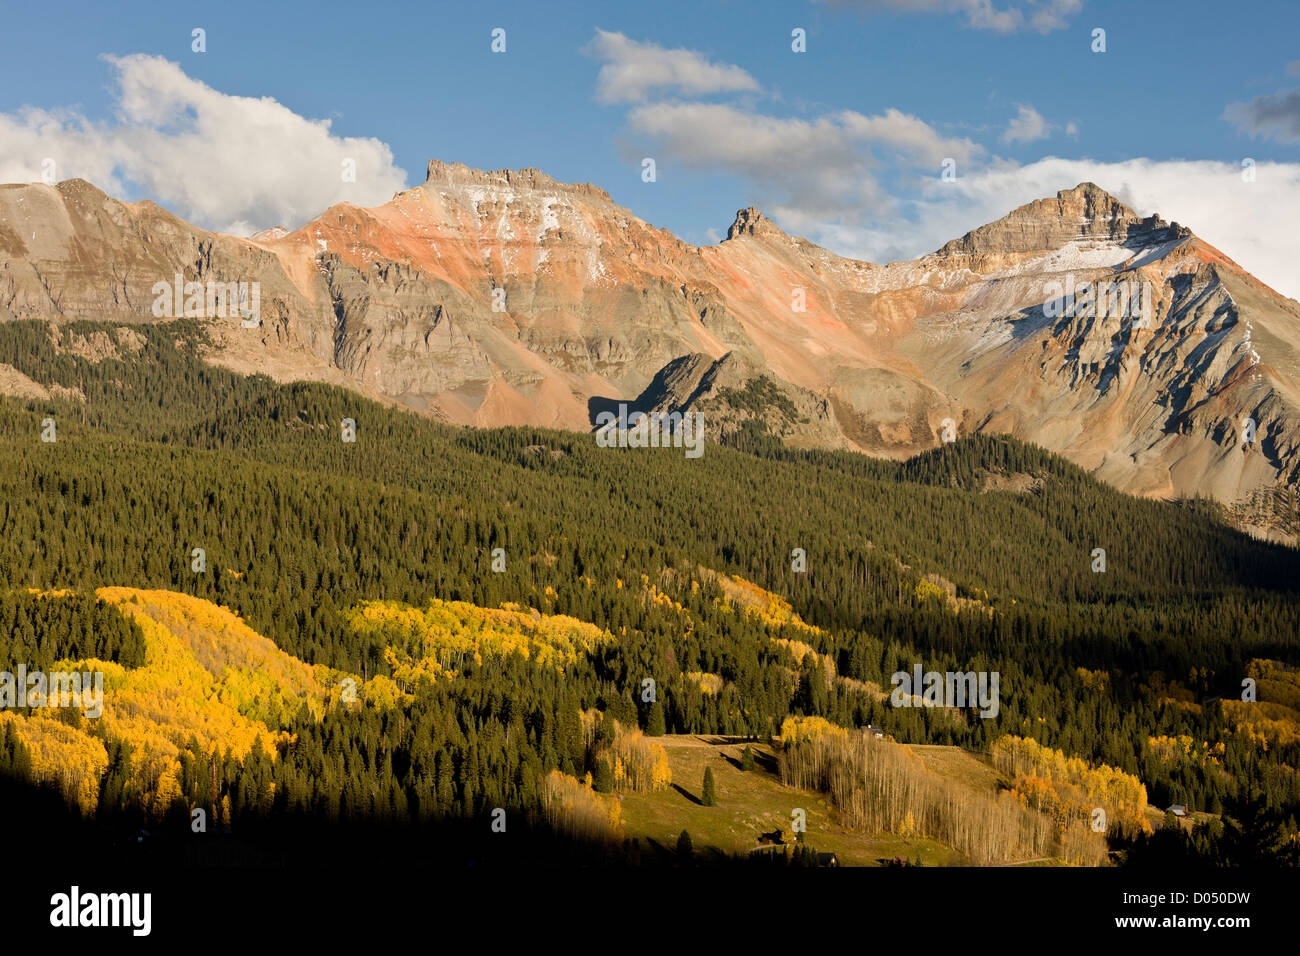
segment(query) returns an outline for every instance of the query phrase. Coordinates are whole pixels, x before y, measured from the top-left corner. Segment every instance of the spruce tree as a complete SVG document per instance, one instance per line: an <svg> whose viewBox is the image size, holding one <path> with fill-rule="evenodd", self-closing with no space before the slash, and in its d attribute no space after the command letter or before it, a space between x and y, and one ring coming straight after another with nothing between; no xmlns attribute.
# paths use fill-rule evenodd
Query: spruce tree
<svg viewBox="0 0 1300 956"><path fill-rule="evenodd" d="M656 700L650 706L647 718L646 733L649 736L663 736L666 732L666 727L662 704Z"/></svg>
<svg viewBox="0 0 1300 956"><path fill-rule="evenodd" d="M740 769L743 771L753 771L756 767L755 760L751 746L746 745L742 753L740 763Z"/></svg>
<svg viewBox="0 0 1300 956"><path fill-rule="evenodd" d="M702 801L705 806L717 806L717 801L715 784L713 772L711 768L706 768L704 772L702 794Z"/></svg>
<svg viewBox="0 0 1300 956"><path fill-rule="evenodd" d="M597 762L594 776L593 789L600 793L611 793L614 788L614 781L613 772L608 760L602 757Z"/></svg>

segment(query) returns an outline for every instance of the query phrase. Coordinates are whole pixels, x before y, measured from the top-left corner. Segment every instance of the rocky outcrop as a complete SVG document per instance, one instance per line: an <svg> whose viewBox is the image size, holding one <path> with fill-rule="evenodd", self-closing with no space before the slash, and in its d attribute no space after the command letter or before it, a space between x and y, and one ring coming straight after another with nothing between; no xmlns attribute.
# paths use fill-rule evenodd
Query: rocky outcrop
<svg viewBox="0 0 1300 956"><path fill-rule="evenodd" d="M635 411L670 413L700 412L710 440L725 442L750 428L753 434L775 437L794 447L851 448L841 431L829 399L773 378L768 372L732 351L715 360L698 353L680 357L664 366L630 408Z"/></svg>
<svg viewBox="0 0 1300 956"><path fill-rule="evenodd" d="M754 207L748 207L737 211L735 219L728 230L726 239L730 240L743 236L784 239L788 241L788 237L773 223Z"/></svg>
<svg viewBox="0 0 1300 956"><path fill-rule="evenodd" d="M1189 236L1189 231L1164 222L1157 214L1142 220L1130 209L1093 183L1083 183L1072 189L1058 192L1055 198L1038 200L1016 209L1000 220L976 229L942 247L937 254L950 259L964 256L976 260L986 256L1009 256L1048 252L1081 240L1097 240L1122 244L1130 241L1145 244Z"/></svg>

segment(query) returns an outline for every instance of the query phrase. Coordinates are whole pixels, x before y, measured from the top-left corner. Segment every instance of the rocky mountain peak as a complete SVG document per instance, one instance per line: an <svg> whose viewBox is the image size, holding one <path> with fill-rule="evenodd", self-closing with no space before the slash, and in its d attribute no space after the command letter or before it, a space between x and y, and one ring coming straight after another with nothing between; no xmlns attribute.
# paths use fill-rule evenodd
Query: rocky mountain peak
<svg viewBox="0 0 1300 956"><path fill-rule="evenodd" d="M1071 189L1059 191L1055 197L1036 200L1016 208L1002 218L972 231L942 247L937 254L969 256L1032 254L1058 249L1073 241L1088 240L1124 243L1131 241L1157 242L1189 235L1189 231L1167 223L1157 215L1143 218L1094 182L1084 182Z"/></svg>
<svg viewBox="0 0 1300 956"><path fill-rule="evenodd" d="M608 202L613 202L606 191L589 183L561 183L538 168L528 167L517 170L503 169L492 171L481 170L458 163L448 163L434 158L428 162L425 186L451 185L460 186L485 186L506 187L518 190L536 190L568 192Z"/></svg>
<svg viewBox="0 0 1300 956"><path fill-rule="evenodd" d="M760 211L751 206L737 211L735 218L727 233L728 240L742 236L787 238L785 233Z"/></svg>
<svg viewBox="0 0 1300 956"><path fill-rule="evenodd" d="M1093 202L1113 204L1123 207L1123 205L1104 189L1092 181L1084 181L1070 189L1058 190L1056 198L1061 201L1069 201L1079 198Z"/></svg>

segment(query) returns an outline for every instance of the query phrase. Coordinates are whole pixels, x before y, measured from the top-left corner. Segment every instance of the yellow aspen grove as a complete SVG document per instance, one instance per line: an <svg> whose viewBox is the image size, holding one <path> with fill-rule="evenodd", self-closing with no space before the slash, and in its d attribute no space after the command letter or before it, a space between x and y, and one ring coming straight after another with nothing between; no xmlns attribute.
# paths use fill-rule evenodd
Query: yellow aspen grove
<svg viewBox="0 0 1300 956"><path fill-rule="evenodd" d="M19 739L31 753L33 775L36 781L55 785L64 798L84 815L93 815L98 803L100 781L107 768L108 760L106 749L100 740L58 720L40 716L26 717L0 709L0 734L8 724L15 729Z"/></svg>
<svg viewBox="0 0 1300 956"><path fill-rule="evenodd" d="M1256 681L1256 697L1253 701L1225 699L1220 702L1225 716L1241 740L1262 753L1293 746L1300 741L1300 668L1290 667L1281 662L1264 659L1254 659L1247 665L1246 675Z"/></svg>
<svg viewBox="0 0 1300 956"><path fill-rule="evenodd" d="M949 844L977 864L1001 863L1056 856L1073 863L1097 865L1105 861L1105 843L1100 833L1071 833L1069 841L1063 840L1064 829L1048 815L1033 811L1017 794L981 794L928 770L906 747L877 739L863 732L836 726L821 718L787 718L782 725L781 777L784 784L827 793L846 825L855 830L925 836Z"/></svg>
<svg viewBox="0 0 1300 956"><path fill-rule="evenodd" d="M551 825L569 835L586 839L616 840L621 838L621 807L617 798L607 800L594 792L588 785L557 770L552 770L544 780L542 802L544 816Z"/></svg>
<svg viewBox="0 0 1300 956"><path fill-rule="evenodd" d="M633 791L656 791L666 789L671 785L671 774L665 749L660 745L651 741L639 729L625 730L620 728L606 755L612 757L611 763L614 769L615 788Z"/></svg>
<svg viewBox="0 0 1300 956"><path fill-rule="evenodd" d="M994 766L1012 782L1012 791L1022 798L1026 806L1047 813L1063 828L1076 821L1087 821L1098 806L1105 810L1109 827L1127 835L1150 833L1152 828L1146 817L1147 795L1145 787L1138 778L1106 765L1094 766L1083 760L1044 746L1032 739L1008 735L995 741L991 749Z"/></svg>
<svg viewBox="0 0 1300 956"><path fill-rule="evenodd" d="M570 616L542 614L513 604L492 610L465 602L433 600L422 609L392 601L367 601L357 605L347 616L348 625L360 635L379 637L387 646L386 656L397 680L413 681L422 675L432 680L460 670L468 663L481 664L485 656L499 658L518 654L535 663L561 670L592 654L614 639L609 632Z"/></svg>
<svg viewBox="0 0 1300 956"><path fill-rule="evenodd" d="M131 747L131 775L124 785L124 796L138 799L154 817L161 817L182 793L179 783L181 748L195 740L205 752L216 748L241 760L256 746L273 759L288 735L270 730L264 720L288 716L308 700L323 708L326 692L316 679L314 669L277 649L228 610L191 596L170 592L103 587L96 594L139 625L145 641L145 664L130 669L104 661L64 662L104 673L103 713L94 723L95 737L59 722L56 729L37 722L22 734L31 738L37 773L46 773L87 813L96 806L99 779L107 762L103 740L127 742ZM66 739L67 759L46 756L44 743L54 733Z"/></svg>

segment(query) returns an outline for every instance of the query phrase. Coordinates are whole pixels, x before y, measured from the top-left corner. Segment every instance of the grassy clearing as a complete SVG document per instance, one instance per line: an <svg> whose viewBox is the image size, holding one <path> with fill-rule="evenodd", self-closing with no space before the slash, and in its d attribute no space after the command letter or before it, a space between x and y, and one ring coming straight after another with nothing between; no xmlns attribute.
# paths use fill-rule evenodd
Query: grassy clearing
<svg viewBox="0 0 1300 956"><path fill-rule="evenodd" d="M960 865L966 861L956 850L932 840L887 834L864 835L844 830L826 799L818 794L782 785L776 772L776 756L765 744L752 743L758 766L752 773L738 770L745 741L729 738L685 735L654 738L667 751L674 787L655 793L627 793L622 798L624 833L666 853L671 853L683 828L690 833L697 855L706 859L724 853L744 853L757 846L759 833L781 828L787 841L792 840L791 811L801 807L807 814L807 842L821 852L833 852L844 866L876 866L898 856L921 860L927 865ZM699 803L705 767L712 767L717 791L717 807L707 807Z"/></svg>
<svg viewBox="0 0 1300 956"><path fill-rule="evenodd" d="M1004 782L986 755L978 754L955 747L942 745L908 745L910 750L921 760L926 769L952 779L980 792L995 793L1004 786Z"/></svg>

